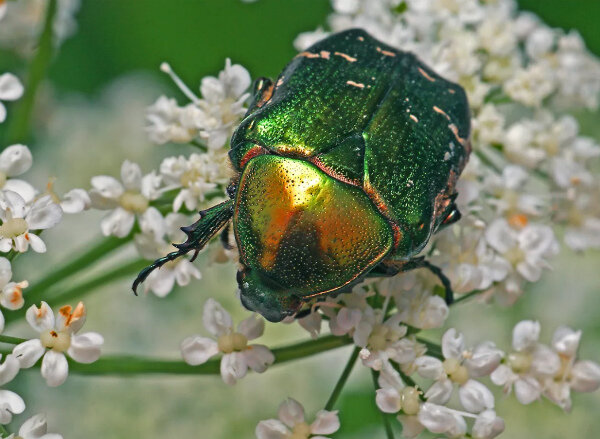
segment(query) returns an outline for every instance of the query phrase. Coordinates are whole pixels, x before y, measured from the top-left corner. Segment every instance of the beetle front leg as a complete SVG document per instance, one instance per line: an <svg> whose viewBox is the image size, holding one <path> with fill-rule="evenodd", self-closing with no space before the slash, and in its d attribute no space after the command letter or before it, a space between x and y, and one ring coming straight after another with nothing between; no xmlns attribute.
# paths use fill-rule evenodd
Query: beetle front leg
<svg viewBox="0 0 600 439"><path fill-rule="evenodd" d="M445 300L448 306L454 302L454 295L450 280L448 278L442 271L440 268L432 264L423 257L417 257L404 262L400 261L384 261L374 268L366 277L391 277L400 273L420 268L426 268L438 277L445 289Z"/></svg>

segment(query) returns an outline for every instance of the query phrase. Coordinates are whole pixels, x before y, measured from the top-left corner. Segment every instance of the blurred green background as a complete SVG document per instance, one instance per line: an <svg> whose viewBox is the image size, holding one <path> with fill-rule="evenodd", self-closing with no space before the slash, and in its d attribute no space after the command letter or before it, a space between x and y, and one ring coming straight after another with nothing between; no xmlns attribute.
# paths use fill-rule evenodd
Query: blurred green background
<svg viewBox="0 0 600 439"><path fill-rule="evenodd" d="M36 130L30 144L34 152L34 167L28 176L42 188L49 176L56 176L59 193L74 186L88 188L90 176L106 173L116 176L124 158L138 161L146 172L156 167L163 156L192 152L186 147L157 147L150 144L143 133L144 109L162 93L184 100L168 78L157 70L160 63L166 60L194 91L203 76L218 74L227 56L248 68L252 76L274 76L295 53L292 42L297 34L324 24L331 5L325 0L261 0L250 4L235 0L84 0L77 16L79 30L65 42L49 68L50 86L42 88L36 114ZM37 372L24 373L21 379L6 386L20 392L28 403L27 415L47 411L51 430L60 432L67 438L251 438L258 420L276 416L278 403L290 395L302 402L311 416L325 403L350 352L347 348L271 369L264 375L252 374L230 389L217 377L185 377L151 376L135 378L70 376L65 385L49 390ZM203 330L200 319L202 305L207 296L216 296L239 319L246 315L233 295L235 266L210 264L210 250L198 259L204 278L191 287L174 291L167 299L136 298L129 293L129 279L95 291L86 298L89 313L86 329L99 331L106 337L106 353L132 353L177 358L180 339ZM509 349L512 325L524 318L541 320L544 340L548 341L557 325L565 324L584 330L580 357L600 361L600 287L598 254L574 255L565 250L553 264L555 268L512 308L466 304L453 308L448 325L467 332L470 343L489 338ZM514 439L537 438L595 437L600 430L600 397L596 394L574 394L574 411L568 415L546 401L524 407L497 394L497 411L508 421L504 437ZM15 278L34 279L99 235L99 212L91 212L69 219L47 234L49 251L45 256L28 254L18 260ZM384 438L375 406L371 379L367 371L357 366L338 404L343 427L335 438ZM591 50L600 55L600 1L529 0L520 2L522 7L536 12L550 25L580 30ZM267 325L264 342L272 346L307 338L296 326ZM12 71L24 76L22 61L12 54L0 51L0 72ZM582 131L600 139L598 114L581 113ZM34 336L26 325L8 329L10 335ZM117 257L129 259L134 253L128 249Z"/></svg>

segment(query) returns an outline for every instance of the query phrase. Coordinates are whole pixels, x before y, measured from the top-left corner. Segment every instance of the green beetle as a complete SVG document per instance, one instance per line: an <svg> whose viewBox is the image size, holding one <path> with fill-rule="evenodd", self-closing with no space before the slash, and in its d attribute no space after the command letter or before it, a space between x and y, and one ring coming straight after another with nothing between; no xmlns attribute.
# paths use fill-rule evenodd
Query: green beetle
<svg viewBox="0 0 600 439"><path fill-rule="evenodd" d="M152 270L191 251L198 252L220 229L228 228L231 218L241 264L237 277L241 300L245 307L274 322L299 313L304 304L317 298L348 291L368 276L388 276L414 268L427 267L439 276L446 288L447 300L451 300L451 285L439 269L416 255L425 247L433 232L461 218L454 202L456 197L455 184L470 154L470 114L465 92L461 87L440 77L411 53L399 51L378 41L362 30L353 29L330 36L297 55L280 74L276 82L264 78L255 81L253 103L231 139L230 161L236 172L228 189L229 200L200 213L201 217L195 224L182 229L189 237L183 244L174 244L178 249L143 270L133 284L134 291Z"/></svg>

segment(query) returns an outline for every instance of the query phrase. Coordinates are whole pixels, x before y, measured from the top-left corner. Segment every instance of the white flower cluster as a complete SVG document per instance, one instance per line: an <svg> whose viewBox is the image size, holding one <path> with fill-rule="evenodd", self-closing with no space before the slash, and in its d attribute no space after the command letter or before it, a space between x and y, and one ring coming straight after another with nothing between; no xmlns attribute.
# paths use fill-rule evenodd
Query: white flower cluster
<svg viewBox="0 0 600 439"><path fill-rule="evenodd" d="M443 268L458 292L486 289L503 303L511 304L522 294L524 283L538 281L543 269L549 268L549 259L560 251L553 227L566 227L565 244L576 251L600 247L600 181L598 177L600 146L591 139L580 135L577 122L573 117L563 114L565 108L597 109L600 95L600 61L587 52L579 34L550 28L531 13L518 12L516 1L438 0L332 0L334 13L329 16L328 23L332 33L355 27L363 28L379 39L401 50L413 51L441 75L462 84L468 95L473 121L473 154L458 184L458 203L464 218L455 226L435 237L429 246L435 249L432 261ZM301 34L294 43L300 51L330 33L319 29Z"/></svg>
<svg viewBox="0 0 600 439"><path fill-rule="evenodd" d="M216 77L204 77L201 82L202 98L196 97L166 63L161 66L162 70L168 73L192 103L179 107L174 99L161 96L156 103L148 108L147 119L149 123L147 131L151 140L160 144L170 142L191 143L207 150L203 152L168 157L163 160L158 169L144 175L136 163L125 161L121 168L121 181L111 176L96 176L91 179L92 188L89 192L93 208L109 211L100 224L104 236L127 237L133 230L136 247L143 258L154 260L174 250L170 243L183 241L185 237L179 228L192 222L197 215L197 211L204 203L224 196L226 187L231 177L227 153L228 140L246 110L244 104L249 96L247 90L250 84L250 76L246 69L239 65L232 65L228 58L224 70ZM200 279L201 273L185 258L180 258L151 273L144 283L145 290L153 292L161 298L170 293L174 285L185 286L194 278ZM235 257L232 253L220 260Z"/></svg>
<svg viewBox="0 0 600 439"><path fill-rule="evenodd" d="M24 306L23 290L30 284L25 280L17 282L12 280L12 259L16 254L26 252L29 248L38 253L46 253L46 245L40 235L45 230L55 227L61 220L64 213L78 213L90 207L90 200L87 192L81 189L72 189L61 198L53 190L53 179L42 192L20 177L30 169L33 163L32 154L26 145L16 144L4 148L0 154L0 254L0 305L11 312ZM103 337L96 333L76 334L85 321L85 308L81 302L74 310L69 306L62 307L55 319L49 306L43 301L41 307L31 306L26 313L27 320L40 334L39 338L24 341L16 346L11 354L6 355L0 367L0 386L10 382L17 376L20 369L31 367L43 356L41 372L49 386L58 386L64 382L68 373L68 364L64 352L76 361L89 363L99 358ZM17 436L13 434L7 437L51 439L62 439L62 435L47 433L45 415L36 415L24 422ZM21 414L25 409L25 403L19 395L12 391L0 389L0 424L9 424L13 414ZM6 110L1 101L9 101L19 99L23 93L23 86L14 75L7 73L0 76L0 123L5 120ZM5 321L4 314L0 311L0 332L4 331ZM3 2L0 6L0 20L6 11L6 6Z"/></svg>
<svg viewBox="0 0 600 439"><path fill-rule="evenodd" d="M17 2L0 2L0 20L4 19L0 27L0 47L15 51L22 56L29 57L34 51L38 42L43 26L49 1L45 0L21 0ZM57 9L53 23L53 42L57 46L76 32L77 26L74 16L80 8L80 0L57 0Z"/></svg>

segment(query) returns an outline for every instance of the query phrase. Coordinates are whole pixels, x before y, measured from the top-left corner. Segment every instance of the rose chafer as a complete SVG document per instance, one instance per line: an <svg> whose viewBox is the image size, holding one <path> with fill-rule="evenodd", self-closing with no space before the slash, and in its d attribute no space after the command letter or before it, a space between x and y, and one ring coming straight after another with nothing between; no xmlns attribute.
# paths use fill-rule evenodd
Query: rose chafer
<svg viewBox="0 0 600 439"><path fill-rule="evenodd" d="M182 229L188 236L184 243L174 245L179 249L158 260L142 271L134 283L134 289L156 268L191 251L198 252L214 235L232 222L240 258L240 267L237 277L243 305L274 322L300 312L306 302L347 291L367 277L392 275L414 268L427 267L439 276L446 288L447 301L451 301L451 286L439 269L418 256L434 232L461 218L454 202L456 197L455 184L469 156L470 115L465 92L461 87L440 77L411 53L399 51L378 41L362 30L355 29L332 35L298 54L285 68L275 82L265 78L255 81L253 100L245 117L231 139L230 161L236 172L228 189L230 199L205 211L196 223Z"/></svg>

